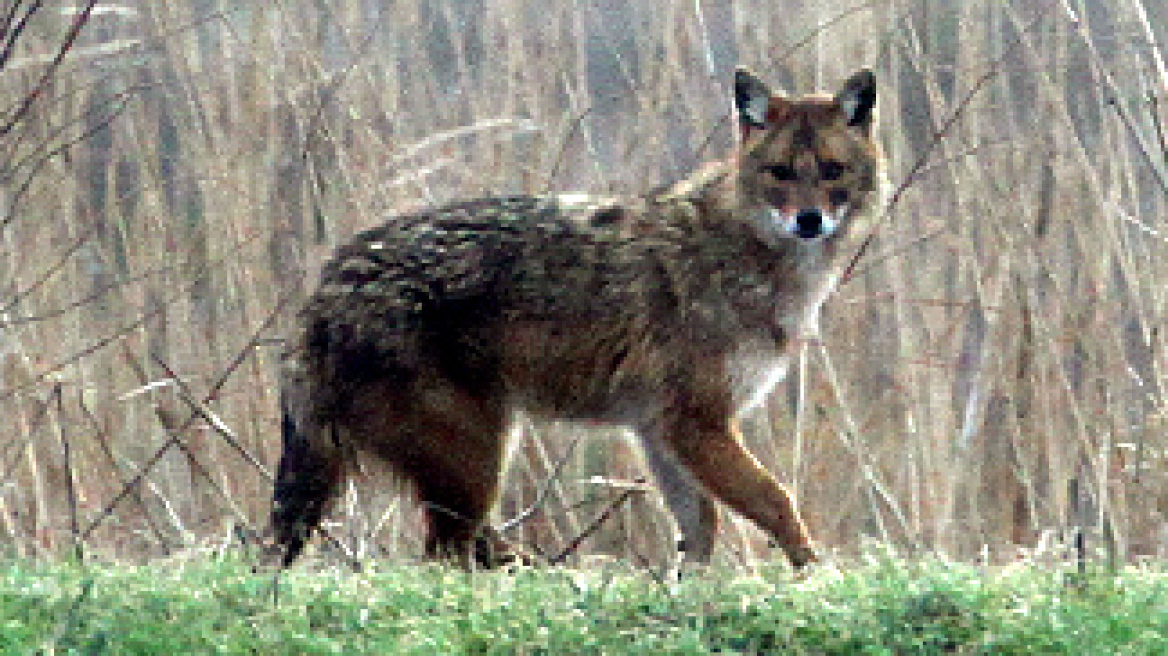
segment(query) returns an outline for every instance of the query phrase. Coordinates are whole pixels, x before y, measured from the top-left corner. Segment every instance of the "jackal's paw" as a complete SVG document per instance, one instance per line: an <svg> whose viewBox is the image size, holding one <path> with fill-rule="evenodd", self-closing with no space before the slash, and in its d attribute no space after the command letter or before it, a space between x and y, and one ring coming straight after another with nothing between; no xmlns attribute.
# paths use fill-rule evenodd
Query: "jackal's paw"
<svg viewBox="0 0 1168 656"><path fill-rule="evenodd" d="M487 569L492 569L515 566L534 566L538 561L535 557L518 546L507 541L496 535L479 537L475 540L473 550L474 560L478 566Z"/></svg>
<svg viewBox="0 0 1168 656"><path fill-rule="evenodd" d="M785 549L785 552L790 562L795 569L800 571L805 569L820 562L820 557L813 547L809 545L801 545Z"/></svg>

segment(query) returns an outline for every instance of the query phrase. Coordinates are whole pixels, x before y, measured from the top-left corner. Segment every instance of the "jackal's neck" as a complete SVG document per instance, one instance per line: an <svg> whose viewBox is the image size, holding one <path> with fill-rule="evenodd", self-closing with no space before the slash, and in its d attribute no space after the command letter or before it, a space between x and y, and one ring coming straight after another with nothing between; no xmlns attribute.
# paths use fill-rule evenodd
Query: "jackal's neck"
<svg viewBox="0 0 1168 656"><path fill-rule="evenodd" d="M653 195L651 201L660 205L681 204L690 204L700 215L717 214L736 211L738 203L738 195L732 162L728 161L718 161L704 164L686 178Z"/></svg>
<svg viewBox="0 0 1168 656"><path fill-rule="evenodd" d="M689 176L647 199L650 204L656 206L670 227L690 236L694 243L723 266L731 264L735 258L726 258L727 251L745 256L756 255L768 259L781 256L795 247L795 239L783 244L762 240L750 217L752 212L758 212L762 208L746 206L740 193L737 163L732 159L704 164Z"/></svg>

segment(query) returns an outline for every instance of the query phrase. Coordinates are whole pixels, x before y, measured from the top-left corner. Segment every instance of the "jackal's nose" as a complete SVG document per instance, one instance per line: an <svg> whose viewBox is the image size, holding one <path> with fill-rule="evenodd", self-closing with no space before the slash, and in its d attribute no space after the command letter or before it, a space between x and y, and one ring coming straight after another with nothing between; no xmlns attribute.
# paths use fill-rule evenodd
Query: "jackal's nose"
<svg viewBox="0 0 1168 656"><path fill-rule="evenodd" d="M822 212L818 209L804 209L797 212L795 219L795 233L798 237L807 239L819 237L824 233L824 224Z"/></svg>

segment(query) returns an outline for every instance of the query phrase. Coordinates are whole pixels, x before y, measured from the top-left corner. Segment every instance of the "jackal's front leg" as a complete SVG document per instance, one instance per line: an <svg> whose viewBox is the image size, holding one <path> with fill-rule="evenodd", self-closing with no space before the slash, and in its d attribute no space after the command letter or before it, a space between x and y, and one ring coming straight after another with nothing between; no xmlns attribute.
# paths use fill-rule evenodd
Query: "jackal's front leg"
<svg viewBox="0 0 1168 656"><path fill-rule="evenodd" d="M731 415L731 402L719 392L687 398L667 414L663 441L674 451L678 460L709 493L771 534L795 567L801 567L817 559L791 493L744 448Z"/></svg>

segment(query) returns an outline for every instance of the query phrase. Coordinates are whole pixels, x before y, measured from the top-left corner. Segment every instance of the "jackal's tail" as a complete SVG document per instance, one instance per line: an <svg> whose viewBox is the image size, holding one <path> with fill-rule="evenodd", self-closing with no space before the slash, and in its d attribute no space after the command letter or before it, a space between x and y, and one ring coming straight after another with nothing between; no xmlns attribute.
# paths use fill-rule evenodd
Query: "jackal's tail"
<svg viewBox="0 0 1168 656"><path fill-rule="evenodd" d="M343 473L342 453L333 425L316 420L308 409L301 381L287 379L281 390L282 432L282 452L274 487L271 516L271 523L277 551L282 555L281 566L286 567L298 557L313 532L318 529L324 512L340 486Z"/></svg>

